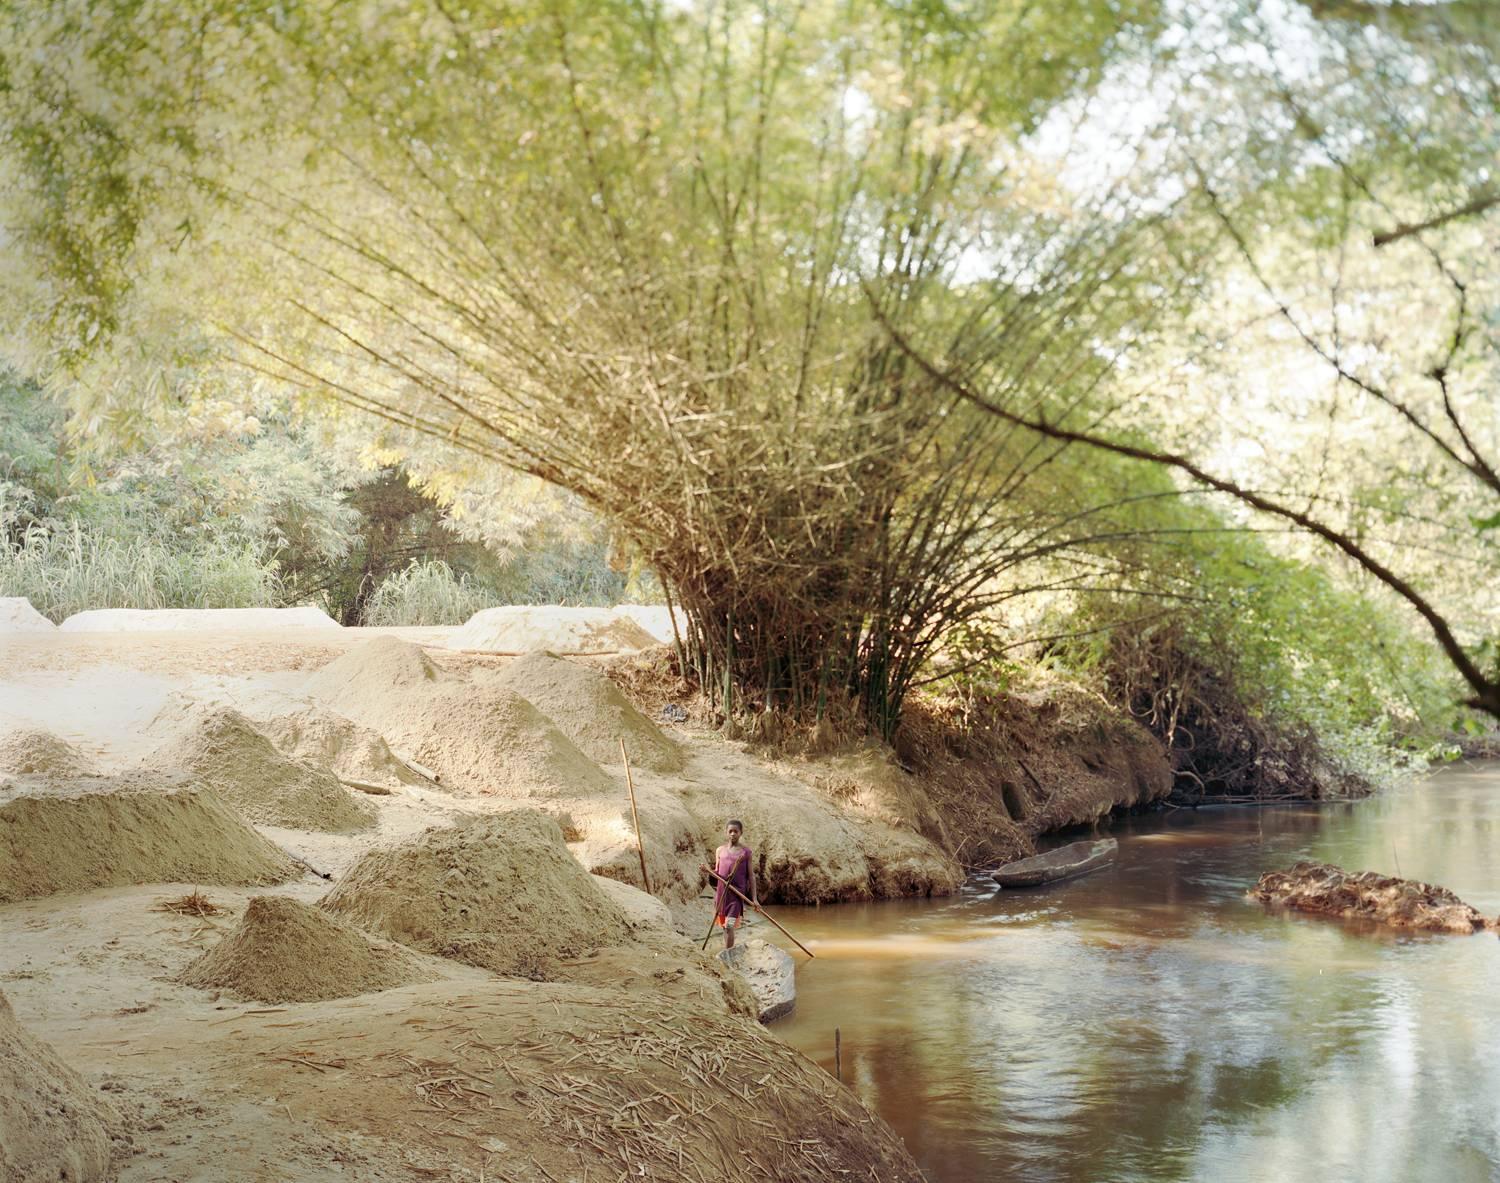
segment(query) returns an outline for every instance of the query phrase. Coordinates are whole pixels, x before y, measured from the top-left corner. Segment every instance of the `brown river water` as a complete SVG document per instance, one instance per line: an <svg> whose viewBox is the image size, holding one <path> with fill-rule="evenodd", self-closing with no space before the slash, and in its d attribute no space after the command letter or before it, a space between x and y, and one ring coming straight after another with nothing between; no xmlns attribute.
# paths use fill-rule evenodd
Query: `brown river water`
<svg viewBox="0 0 1500 1183"><path fill-rule="evenodd" d="M895 1127L934 1183L1200 1180L1215 1183L1495 1183L1500 1180L1500 942L1494 935L1432 936L1358 930L1344 922L1267 911L1244 895L1261 872L1309 858L1439 883L1490 915L1500 912L1500 763L1454 766L1366 802L1339 805L1185 810L1115 821L1118 863L1078 881L1025 891L1002 891L977 878L952 899L777 910L817 958L798 957L797 1010L770 1029L833 1071L835 1026L842 1032L842 1077Z"/></svg>

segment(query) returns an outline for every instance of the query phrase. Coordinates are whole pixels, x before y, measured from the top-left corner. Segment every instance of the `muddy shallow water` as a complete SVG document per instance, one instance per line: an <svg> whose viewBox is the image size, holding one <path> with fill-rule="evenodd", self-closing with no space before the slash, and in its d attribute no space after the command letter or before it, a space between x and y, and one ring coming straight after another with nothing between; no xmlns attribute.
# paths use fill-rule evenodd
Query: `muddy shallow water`
<svg viewBox="0 0 1500 1183"><path fill-rule="evenodd" d="M1114 824L1121 850L1115 866L1069 884L1004 893L977 879L954 899L783 910L782 918L818 955L799 959L797 1011L771 1029L832 1071L835 1026L842 1032L842 1074L901 1134L934 1183L1152 1180L1490 1183L1500 1179L1500 942L1494 935L1434 936L1357 931L1345 922L1269 912L1243 894L1262 871L1310 858L1440 883L1488 914L1500 913L1500 764L1447 768L1401 791L1350 805L1178 811Z"/></svg>

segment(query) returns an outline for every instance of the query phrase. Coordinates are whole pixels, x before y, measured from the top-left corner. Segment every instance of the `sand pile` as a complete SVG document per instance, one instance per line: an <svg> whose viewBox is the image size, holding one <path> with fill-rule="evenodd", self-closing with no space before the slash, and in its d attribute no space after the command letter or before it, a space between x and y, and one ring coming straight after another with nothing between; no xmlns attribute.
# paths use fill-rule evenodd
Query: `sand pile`
<svg viewBox="0 0 1500 1183"><path fill-rule="evenodd" d="M428 830L410 844L367 852L320 904L364 928L419 950L510 976L545 978L557 975L559 961L586 956L604 944L620 944L628 927L625 916L567 851L558 823L543 814L524 809L497 816L473 818L456 827Z"/></svg>
<svg viewBox="0 0 1500 1183"><path fill-rule="evenodd" d="M233 997L274 1003L317 1001L385 990L431 978L412 955L399 947L375 943L348 924L319 909L286 897L258 896L251 899L237 929L186 967L178 979L189 986L221 991Z"/></svg>
<svg viewBox="0 0 1500 1183"><path fill-rule="evenodd" d="M550 606L508 606L482 610L472 616L466 624L448 639L447 648L505 654L521 654L540 649L571 655L629 652L651 647L658 643L652 635L628 617L617 615L612 609Z"/></svg>
<svg viewBox="0 0 1500 1183"><path fill-rule="evenodd" d="M675 613L676 623L676 635L679 639L687 636L687 622L685 613L679 608L674 613L664 605L619 604L612 611L619 617L627 618L639 626L661 644L672 644L674 640L673 618Z"/></svg>
<svg viewBox="0 0 1500 1183"><path fill-rule="evenodd" d="M177 735L152 757L153 761L184 770L219 794L231 806L252 822L306 830L344 832L367 828L375 821L375 812L367 801L356 799L331 772L282 754L241 712L217 704L194 707L174 729ZM162 719L160 724L165 730L169 720Z"/></svg>
<svg viewBox="0 0 1500 1183"><path fill-rule="evenodd" d="M524 798L595 795L614 792L612 780L525 698L489 678L476 685L439 670L417 645L382 636L330 663L308 681L307 692L334 709L379 731L395 750L437 773L443 786L458 792Z"/></svg>
<svg viewBox="0 0 1500 1183"><path fill-rule="evenodd" d="M238 631L278 631L288 629L341 629L340 625L320 609L312 607L291 608L151 609L97 609L77 613L67 618L59 627L67 632L117 632L207 630Z"/></svg>
<svg viewBox="0 0 1500 1183"><path fill-rule="evenodd" d="M26 597L0 597L0 634L13 633L48 633L56 631L57 626L33 607Z"/></svg>
<svg viewBox="0 0 1500 1183"><path fill-rule="evenodd" d="M619 764L619 741L623 737L632 764L666 774L680 771L684 762L680 748L627 700L615 684L602 671L562 659L549 651L526 653L493 676L494 683L517 691L541 711L590 758L601 763Z"/></svg>
<svg viewBox="0 0 1500 1183"><path fill-rule="evenodd" d="M112 1128L118 1127L119 1118L72 1069L62 1062L49 1046L21 1029L5 996L0 993L0 1178L6 1183L87 1183L109 1179Z"/></svg>
<svg viewBox="0 0 1500 1183"><path fill-rule="evenodd" d="M0 791L0 902L146 882L166 882L253 886L282 882L298 874L294 863L237 817L212 792L184 785L164 787L129 778L91 779L50 783L45 790Z"/></svg>
<svg viewBox="0 0 1500 1183"><path fill-rule="evenodd" d="M1296 910L1374 922L1396 928L1464 934L1500 928L1500 920L1489 919L1447 889L1421 882L1385 876L1372 871L1352 873L1330 864L1299 862L1287 870L1264 873L1249 894L1261 903L1282 905Z"/></svg>
<svg viewBox="0 0 1500 1183"><path fill-rule="evenodd" d="M414 772L394 754L378 732L341 714L314 705L259 721L259 728L285 755L332 770L340 779L395 789L405 785L432 787L432 782Z"/></svg>
<svg viewBox="0 0 1500 1183"><path fill-rule="evenodd" d="M613 794L613 781L543 714L519 694L502 687L458 685L411 703L400 719L388 725L385 733L394 746L439 774L443 786L458 792L528 799Z"/></svg>
<svg viewBox="0 0 1500 1183"><path fill-rule="evenodd" d="M66 740L42 728L24 726L0 733L0 773L40 776L81 777L94 775L96 771L88 759Z"/></svg>
<svg viewBox="0 0 1500 1183"><path fill-rule="evenodd" d="M388 636L381 636L368 641L326 665L310 678L306 685L307 693L340 713L383 731L388 723L399 718L404 708L415 698L425 697L443 683L454 684L456 680L444 674L426 655L420 646Z"/></svg>

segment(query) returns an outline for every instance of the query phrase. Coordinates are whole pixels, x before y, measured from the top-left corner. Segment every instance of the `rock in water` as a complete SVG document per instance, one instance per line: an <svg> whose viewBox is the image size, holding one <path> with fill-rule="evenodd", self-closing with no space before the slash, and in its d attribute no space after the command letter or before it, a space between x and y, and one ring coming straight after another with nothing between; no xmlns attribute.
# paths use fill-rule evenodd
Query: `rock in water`
<svg viewBox="0 0 1500 1183"><path fill-rule="evenodd" d="M795 966L792 956L778 947L760 939L739 940L734 947L720 951L717 955L720 961L746 979L749 983L758 1005L760 1022L768 1023L791 1012L795 1004Z"/></svg>
<svg viewBox="0 0 1500 1183"><path fill-rule="evenodd" d="M1370 921L1397 928L1424 931L1464 933L1500 928L1500 920L1490 920L1446 889L1421 882L1384 876L1372 871L1351 873L1330 864L1299 862L1286 871L1266 872L1249 893L1251 897L1265 904L1276 904L1302 911Z"/></svg>
<svg viewBox="0 0 1500 1183"><path fill-rule="evenodd" d="M111 1143L110 1130L120 1119L47 1045L20 1028L4 995L0 993L0 1178L7 1183L100 1183L110 1176Z"/></svg>

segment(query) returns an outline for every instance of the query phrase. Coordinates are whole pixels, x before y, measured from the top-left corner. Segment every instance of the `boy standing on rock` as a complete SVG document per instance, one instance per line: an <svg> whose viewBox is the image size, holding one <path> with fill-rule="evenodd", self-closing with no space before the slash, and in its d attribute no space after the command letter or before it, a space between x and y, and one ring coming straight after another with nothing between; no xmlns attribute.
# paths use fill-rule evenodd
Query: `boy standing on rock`
<svg viewBox="0 0 1500 1183"><path fill-rule="evenodd" d="M726 825L727 842L717 849L713 869L702 863L699 868L706 873L712 871L716 876L715 923L725 930L725 948L733 948L735 941L735 930L743 921L744 901L725 886L726 882L752 901L753 905L758 908L758 892L752 864L752 850L742 843L743 823L737 819L730 819Z"/></svg>

